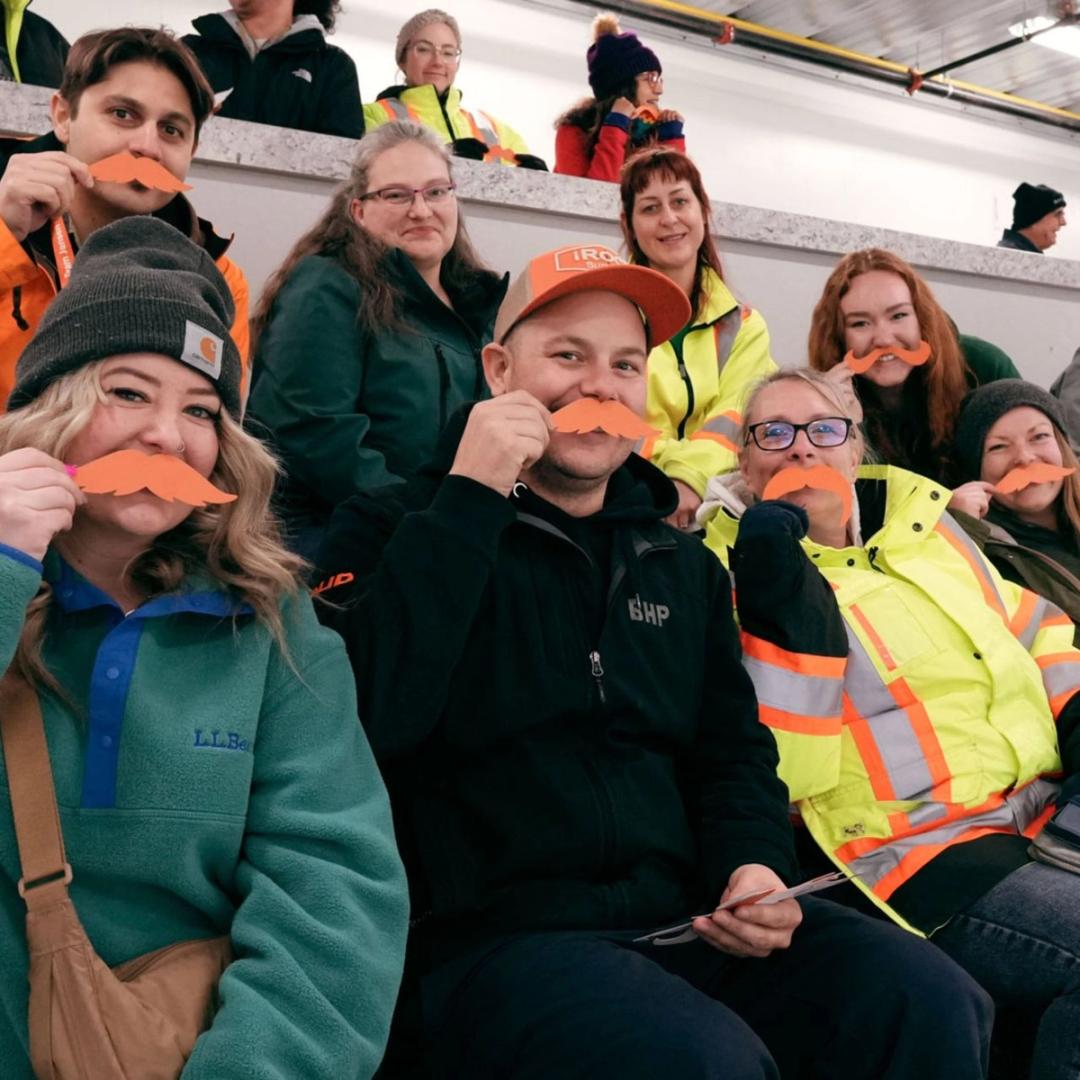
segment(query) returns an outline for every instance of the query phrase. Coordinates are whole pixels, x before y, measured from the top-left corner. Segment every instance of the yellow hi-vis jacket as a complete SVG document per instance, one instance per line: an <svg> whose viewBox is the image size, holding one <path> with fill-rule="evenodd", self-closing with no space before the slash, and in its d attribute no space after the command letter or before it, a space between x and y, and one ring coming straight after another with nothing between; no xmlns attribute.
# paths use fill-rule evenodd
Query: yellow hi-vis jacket
<svg viewBox="0 0 1080 1080"><path fill-rule="evenodd" d="M733 470L737 463L737 441L743 402L749 387L778 369L770 354L768 330L764 319L757 310L740 305L721 279L712 269L705 269L705 302L683 342L681 359L670 340L651 350L648 362L647 420L662 433L645 444L640 452L672 479L681 481L702 496L710 477Z"/></svg>
<svg viewBox="0 0 1080 1080"><path fill-rule="evenodd" d="M951 492L924 477L888 466L865 466L859 471L861 496L876 482L885 505L884 524L860 546L836 549L801 540L807 573L817 569L831 586L847 633L847 656L827 656L815 651L814 636L822 616L788 611L785 645L743 632L744 663L756 686L761 720L773 731L780 753L780 774L815 841L892 919L914 930L888 903L890 896L946 847L996 832L1035 836L1052 812L1062 766L1056 729L1057 716L1080 686L1080 652L1072 646L1073 624L1054 604L1001 578L945 509ZM709 502L706 543L726 564L740 525L729 510ZM750 622L750 599L736 596L746 624ZM789 597L792 605L813 591L802 586Z"/></svg>
<svg viewBox="0 0 1080 1080"><path fill-rule="evenodd" d="M438 93L432 83L411 87L397 87L383 93L376 101L363 106L365 128L367 132L393 120L410 119L429 127L446 142L467 138L477 139L488 148L484 160L516 165L516 154L528 155L529 151L523 139L513 128L482 111L477 112L483 123L478 123L472 114L461 106L462 92L455 87L451 87L444 101L440 101Z"/></svg>

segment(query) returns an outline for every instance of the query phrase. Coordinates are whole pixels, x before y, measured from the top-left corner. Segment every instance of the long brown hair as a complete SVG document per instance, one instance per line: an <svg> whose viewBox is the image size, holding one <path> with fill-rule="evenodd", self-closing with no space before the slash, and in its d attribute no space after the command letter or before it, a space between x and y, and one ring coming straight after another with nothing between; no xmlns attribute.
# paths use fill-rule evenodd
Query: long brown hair
<svg viewBox="0 0 1080 1080"><path fill-rule="evenodd" d="M594 152L604 120L611 112L615 102L619 97L624 97L633 102L637 94L636 79L631 79L628 84L609 96L602 99L587 97L582 99L565 112L554 123L556 129L563 126L577 127L586 133L586 151L590 157Z"/></svg>
<svg viewBox="0 0 1080 1080"><path fill-rule="evenodd" d="M927 284L906 261L888 250L872 248L846 254L833 271L813 312L808 347L809 365L819 371L827 371L841 362L846 352L843 315L839 304L855 278L874 270L895 273L907 284L922 337L931 347L931 359L913 372L906 381L922 388L926 403L926 427L933 450L944 450L950 446L961 401L969 389L968 381L969 371L952 324ZM888 462L898 448L880 444L888 441L875 419L872 404L864 400L867 410L867 427L872 441Z"/></svg>
<svg viewBox="0 0 1080 1080"><path fill-rule="evenodd" d="M682 152L668 147L659 146L641 150L629 157L623 167L620 179L620 193L622 204L621 225L625 243L632 263L648 266L648 259L635 238L632 223L636 197L657 177L670 182L684 182L689 185L701 208L704 224L704 235L699 250L693 285L689 299L695 318L704 304L703 269L711 269L723 280L722 264L711 232L712 216L711 205L699 170L690 158Z"/></svg>
<svg viewBox="0 0 1080 1080"><path fill-rule="evenodd" d="M354 221L349 210L353 200L367 193L371 167L381 154L407 142L417 142L445 160L452 180L451 158L447 147L429 128L407 119L384 124L361 140L348 178L335 192L323 216L295 244L280 267L269 277L251 322L251 353L255 352L259 337L268 324L276 297L300 260L313 255L331 258L361 284L357 321L375 332L400 326L401 291L385 272L383 262L390 248ZM483 266L471 245L460 213L454 243L443 259L439 275L443 285L452 296L470 289L483 279L498 280L497 275Z"/></svg>

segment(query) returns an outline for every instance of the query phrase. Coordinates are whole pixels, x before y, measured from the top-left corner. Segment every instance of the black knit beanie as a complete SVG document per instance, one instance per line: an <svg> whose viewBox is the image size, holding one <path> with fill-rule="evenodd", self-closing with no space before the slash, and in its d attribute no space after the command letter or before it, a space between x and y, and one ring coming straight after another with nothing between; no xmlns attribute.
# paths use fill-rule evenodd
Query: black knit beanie
<svg viewBox="0 0 1080 1080"><path fill-rule="evenodd" d="M242 415L240 354L228 331L234 317L234 302L227 283L209 255L172 226L156 218L140 215L122 219L95 230L77 253L68 283L48 307L37 329L18 360L15 383L7 408L13 409L31 402L56 379L93 361L117 355L143 352L167 355L196 369L213 383L225 407L238 421Z"/></svg>
<svg viewBox="0 0 1080 1080"><path fill-rule="evenodd" d="M642 72L662 72L660 61L654 52L642 44L635 34L630 32L620 33L617 17L610 13L603 13L594 20L594 42L587 52L588 76L590 86L596 99L602 100L620 93Z"/></svg>
<svg viewBox="0 0 1080 1080"><path fill-rule="evenodd" d="M1016 230L1026 228L1050 213L1066 206L1066 201L1061 193L1043 184L1033 185L1023 181L1013 192L1014 204L1012 229Z"/></svg>
<svg viewBox="0 0 1080 1080"><path fill-rule="evenodd" d="M974 480L980 477L984 444L989 430L1004 415L1016 407L1029 406L1045 414L1062 435L1066 435L1064 417L1058 400L1037 385L1020 379L1004 379L987 384L972 391L963 400L957 421L954 438L955 455L963 481Z"/></svg>

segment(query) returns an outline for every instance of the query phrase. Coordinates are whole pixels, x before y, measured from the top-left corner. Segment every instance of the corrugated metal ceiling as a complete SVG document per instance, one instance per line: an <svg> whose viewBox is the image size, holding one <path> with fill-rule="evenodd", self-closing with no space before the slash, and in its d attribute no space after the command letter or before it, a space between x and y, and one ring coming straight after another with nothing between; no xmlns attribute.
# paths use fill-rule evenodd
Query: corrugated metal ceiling
<svg viewBox="0 0 1080 1080"><path fill-rule="evenodd" d="M1009 26L1041 14L1056 18L1060 4L1015 0L853 0L759 0L748 3L719 3L706 0L688 0L704 9L927 71L959 59L1009 39ZM1074 111L1080 111L1080 60L1029 41L987 58L952 70L948 76Z"/></svg>

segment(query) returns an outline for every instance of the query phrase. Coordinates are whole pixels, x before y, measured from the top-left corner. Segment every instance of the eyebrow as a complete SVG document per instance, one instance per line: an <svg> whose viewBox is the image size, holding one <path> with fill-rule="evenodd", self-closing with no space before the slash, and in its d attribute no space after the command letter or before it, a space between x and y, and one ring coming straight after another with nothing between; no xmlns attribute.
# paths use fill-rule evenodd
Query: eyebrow
<svg viewBox="0 0 1080 1080"><path fill-rule="evenodd" d="M913 307L913 301L905 301L891 305L884 310L890 312L906 307ZM845 313L845 318L856 316L869 316L872 312L862 311L853 311Z"/></svg>
<svg viewBox="0 0 1080 1080"><path fill-rule="evenodd" d="M148 107L138 100L122 95L108 95L102 103L106 106L119 106L143 114L149 111ZM194 118L180 111L173 111L158 119L162 122L167 122L175 124L183 124L187 126L194 126Z"/></svg>
<svg viewBox="0 0 1080 1080"><path fill-rule="evenodd" d="M551 349L561 345L567 344L586 352L595 352L596 350L592 343L584 339L571 334L560 334L544 344L544 349ZM626 346L616 348L615 352L617 356L625 356L629 355L648 356L647 350L636 346Z"/></svg>
<svg viewBox="0 0 1080 1080"><path fill-rule="evenodd" d="M118 366L105 373L104 377L122 374L142 380L159 389L162 384L160 380L144 372L128 367ZM221 397L213 386L194 386L184 392L188 395L212 395L216 398Z"/></svg>

